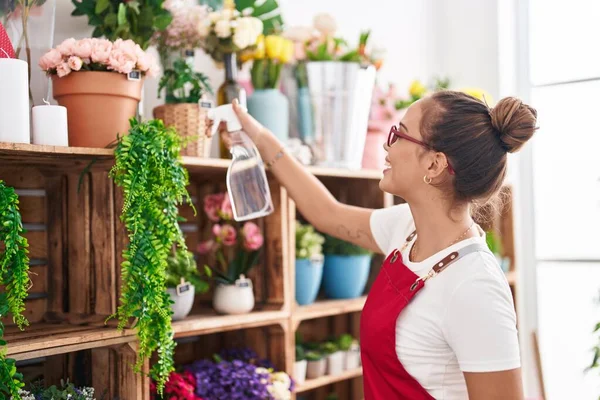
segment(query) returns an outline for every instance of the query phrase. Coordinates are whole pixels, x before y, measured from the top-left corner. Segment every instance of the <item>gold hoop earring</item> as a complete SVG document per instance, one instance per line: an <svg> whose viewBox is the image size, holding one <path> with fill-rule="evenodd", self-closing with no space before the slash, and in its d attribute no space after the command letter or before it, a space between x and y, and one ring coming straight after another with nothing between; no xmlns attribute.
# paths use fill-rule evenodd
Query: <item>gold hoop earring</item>
<svg viewBox="0 0 600 400"><path fill-rule="evenodd" d="M423 178L424 183L429 184L427 185L431 184L432 180L432 178L427 176L426 174Z"/></svg>

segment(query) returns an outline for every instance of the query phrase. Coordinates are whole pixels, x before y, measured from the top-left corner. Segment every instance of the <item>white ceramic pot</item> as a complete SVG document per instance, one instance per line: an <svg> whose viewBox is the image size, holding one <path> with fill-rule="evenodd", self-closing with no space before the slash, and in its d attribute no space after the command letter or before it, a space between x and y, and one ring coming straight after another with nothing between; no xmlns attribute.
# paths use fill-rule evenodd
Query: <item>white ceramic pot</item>
<svg viewBox="0 0 600 400"><path fill-rule="evenodd" d="M327 356L327 374L333 376L339 375L343 373L344 369L345 359L345 352L339 351L334 353Z"/></svg>
<svg viewBox="0 0 600 400"><path fill-rule="evenodd" d="M357 347L356 348L352 348L345 352L345 364L344 366L346 370L352 370L356 369L360 367L360 350L357 345Z"/></svg>
<svg viewBox="0 0 600 400"><path fill-rule="evenodd" d="M215 289L213 300L213 307L218 313L225 314L242 314L250 312L254 308L255 302L252 283L251 280L242 276L232 285L219 284Z"/></svg>
<svg viewBox="0 0 600 400"><path fill-rule="evenodd" d="M327 364L326 359L322 359L318 361L307 361L307 371L306 375L307 379L315 379L325 375Z"/></svg>
<svg viewBox="0 0 600 400"><path fill-rule="evenodd" d="M171 300L174 302L171 306L173 312L172 319L174 321L180 320L185 318L191 311L193 305L195 294L195 289L193 285L189 285L189 289L184 292L178 294L177 288L167 288L167 292L170 296Z"/></svg>
<svg viewBox="0 0 600 400"><path fill-rule="evenodd" d="M303 360L299 361L296 361L294 365L294 379L297 384L301 384L305 382L306 378L307 370L307 360Z"/></svg>

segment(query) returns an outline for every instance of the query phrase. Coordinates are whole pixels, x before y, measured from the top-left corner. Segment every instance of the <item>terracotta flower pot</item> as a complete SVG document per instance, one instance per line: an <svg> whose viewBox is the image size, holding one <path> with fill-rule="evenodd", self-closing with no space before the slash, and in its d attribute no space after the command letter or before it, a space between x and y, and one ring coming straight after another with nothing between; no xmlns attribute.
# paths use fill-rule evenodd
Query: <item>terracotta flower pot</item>
<svg viewBox="0 0 600 400"><path fill-rule="evenodd" d="M129 131L129 119L135 116L138 104L141 99L143 80L128 80L126 75L114 72L86 71L78 71L61 78L55 75L52 76L53 88L53 95L59 104L66 107L68 115L69 146L78 147L90 147L103 148L115 141L118 134L123 135Z"/></svg>

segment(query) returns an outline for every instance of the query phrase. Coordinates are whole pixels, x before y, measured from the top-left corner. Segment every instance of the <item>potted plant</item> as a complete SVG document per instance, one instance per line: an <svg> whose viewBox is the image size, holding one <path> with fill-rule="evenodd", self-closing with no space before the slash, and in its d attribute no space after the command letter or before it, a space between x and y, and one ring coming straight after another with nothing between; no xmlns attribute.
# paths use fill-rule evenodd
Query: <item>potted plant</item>
<svg viewBox="0 0 600 400"><path fill-rule="evenodd" d="M338 345L335 341L329 341L322 344L322 350L323 354L325 354L327 362L327 374L332 376L336 376L341 374L344 370L344 365L345 353L341 351Z"/></svg>
<svg viewBox="0 0 600 400"><path fill-rule="evenodd" d="M279 35L272 34L266 37L262 35L257 39L255 52L249 57L253 62L251 73L251 78L254 91L248 99L248 112L278 137L283 143L287 142L289 135L289 103L287 97L281 93L279 89L281 72L283 66L292 60L294 49L293 42Z"/></svg>
<svg viewBox="0 0 600 400"><path fill-rule="evenodd" d="M341 351L345 352L344 363L344 369L347 370L357 369L360 365L360 349L358 341L349 334L344 334L339 337L338 341L338 345Z"/></svg>
<svg viewBox="0 0 600 400"><path fill-rule="evenodd" d="M135 371L141 372L146 361L157 351L157 362L150 368L150 376L157 381L157 391L162 394L165 383L173 369L173 353L175 345L171 323L170 297L166 290L167 260L174 246L186 251L185 239L179 225L179 206L185 202L192 204L186 187L189 183L188 173L181 163L180 153L182 141L173 128L165 127L162 121L154 120L142 123L132 118L129 134L120 138L115 151L115 163L109 175L123 191L124 204L120 218L125 226L129 240L122 254L121 272L122 280L120 302L118 309L118 326L120 330L133 324L139 341Z"/></svg>
<svg viewBox="0 0 600 400"><path fill-rule="evenodd" d="M326 235L323 251L325 255L323 284L326 296L335 299L344 299L355 298L361 296L365 288L368 279L372 255L371 252L358 246L334 237Z"/></svg>
<svg viewBox="0 0 600 400"><path fill-rule="evenodd" d="M323 260L322 245L324 242L324 237L315 231L313 227L309 225L304 225L296 222L296 246L295 279L295 298L299 305L305 305L313 303L317 296L322 281L323 271Z"/></svg>
<svg viewBox="0 0 600 400"><path fill-rule="evenodd" d="M166 0L162 6L171 13L172 19L168 26L165 29L157 31L152 38L152 42L156 47L159 54L161 63L163 70L173 69L174 61L181 58L193 58L194 51L202 46L202 39L198 27L208 15L209 9L207 5L199 5L179 0Z"/></svg>
<svg viewBox="0 0 600 400"><path fill-rule="evenodd" d="M195 394L196 388L196 379L192 373L188 371L184 371L180 373L176 372L171 373L165 387L163 395L158 394L156 384L153 380L150 383L150 392L153 400L168 400L172 399L185 400L204 400Z"/></svg>
<svg viewBox="0 0 600 400"><path fill-rule="evenodd" d="M311 350L306 352L307 367L307 371L306 375L307 379L315 379L325 375L326 371L327 365L324 355L321 351L317 350Z"/></svg>
<svg viewBox="0 0 600 400"><path fill-rule="evenodd" d="M189 371L194 376L196 384L196 395L204 399L227 399L240 398L256 400L270 399L277 400L290 400L294 382L285 372L276 371L271 362L264 360L260 360L255 352L248 349L243 350L225 351L213 356L213 360L206 359L197 361L190 365L185 367L185 371Z"/></svg>
<svg viewBox="0 0 600 400"><path fill-rule="evenodd" d="M14 322L21 330L29 324L23 313L25 309L25 303L30 285L29 270L28 242L24 235L25 234L19 209L19 199L13 188L8 186L0 179L0 245L0 292L0 383L0 398L5 398L10 396L20 400L19 390L23 387L22 379L23 375L17 372L15 359L6 357L6 343L3 339L4 333L4 325L1 320L10 313Z"/></svg>
<svg viewBox="0 0 600 400"><path fill-rule="evenodd" d="M243 51L251 51L256 44L257 39L263 30L263 24L261 20L236 10L234 1L225 1L222 10L210 12L208 16L198 26L198 31L202 41L202 48L219 66L224 65L225 73L225 79L217 91L217 101L218 105L228 104L237 98L242 105L246 106L246 91L238 81L238 55ZM224 142L220 141L220 154L222 158L229 158L229 152Z"/></svg>
<svg viewBox="0 0 600 400"><path fill-rule="evenodd" d="M40 67L53 79L53 95L59 104L67 108L68 116L69 145L77 147L105 147L115 142L118 134L125 134L129 128L129 119L135 116L141 96L144 76L153 76L157 74L158 67L154 57L142 50L140 46L129 40L118 39L114 43L104 39L88 39L76 40L71 38L66 40L43 56L39 62Z"/></svg>
<svg viewBox="0 0 600 400"><path fill-rule="evenodd" d="M208 283L203 279L197 268L193 253L182 249L175 249L173 253L167 258L166 281L167 293L169 293L172 303L171 308L173 312L172 321L180 320L186 317L191 311L196 293L205 293L209 287ZM210 276L210 269L208 273Z"/></svg>
<svg viewBox="0 0 600 400"><path fill-rule="evenodd" d="M297 384L302 384L306 380L307 368L307 364L306 353L303 347L297 344L295 347L295 351L296 357L295 355L294 372L294 378Z"/></svg>
<svg viewBox="0 0 600 400"><path fill-rule="evenodd" d="M68 379L65 383L62 379L60 387L54 385L47 388L44 387L43 382L37 382L31 385L30 390L21 390L20 395L22 400L50 400L59 399L82 400L96 400L95 393L95 389L91 387L78 387L73 384Z"/></svg>
<svg viewBox="0 0 600 400"><path fill-rule="evenodd" d="M213 223L211 238L198 246L198 252L203 255L211 254L215 256L216 266L206 266L212 270L213 277L217 282L213 298L213 306L216 311L223 314L238 314L250 312L254 307L254 297L252 281L247 276L248 272L255 266L264 240L261 230L254 222L246 222L242 225L236 223L233 219L233 214L228 193L221 193L204 196L204 210L209 220Z"/></svg>
<svg viewBox="0 0 600 400"><path fill-rule="evenodd" d="M71 16L87 16L89 25L94 26L93 37L105 37L112 41L119 39L132 40L144 49L148 48L156 31L164 30L171 23L172 17L168 9L163 6L164 0L142 0L138 1L122 0L72 0L74 8Z"/></svg>
<svg viewBox="0 0 600 400"><path fill-rule="evenodd" d="M206 75L194 71L192 65L182 58L175 61L172 68L165 70L159 83L158 97L164 89L166 96L166 104L153 108L154 117L162 120L168 126L173 126L182 137L189 142L181 154L199 157L208 157L210 150L210 132L205 128L206 109L199 104L200 99L207 93L212 94L212 89Z"/></svg>
<svg viewBox="0 0 600 400"><path fill-rule="evenodd" d="M313 27L317 34L306 44L308 85L313 103L315 130L315 138L314 143L317 163L322 165L343 168L360 169L364 148L370 103L375 82L376 70L382 63L378 53L367 51L367 43L370 36L369 32L360 33L359 42L356 48L349 47L347 41L340 37L336 36L337 24L334 18L328 14L320 14L314 17ZM344 143L343 148L330 148L334 143Z"/></svg>

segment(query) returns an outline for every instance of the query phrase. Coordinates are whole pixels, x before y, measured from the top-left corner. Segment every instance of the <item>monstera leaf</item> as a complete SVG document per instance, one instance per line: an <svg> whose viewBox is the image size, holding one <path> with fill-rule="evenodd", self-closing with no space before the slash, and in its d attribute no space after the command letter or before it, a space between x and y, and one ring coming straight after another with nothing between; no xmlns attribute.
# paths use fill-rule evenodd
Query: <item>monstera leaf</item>
<svg viewBox="0 0 600 400"><path fill-rule="evenodd" d="M241 11L250 7L254 9L253 14L252 15L261 19L264 25L263 33L268 34L280 32L283 30L284 22L280 12L279 4L277 0L236 0L236 8Z"/></svg>

